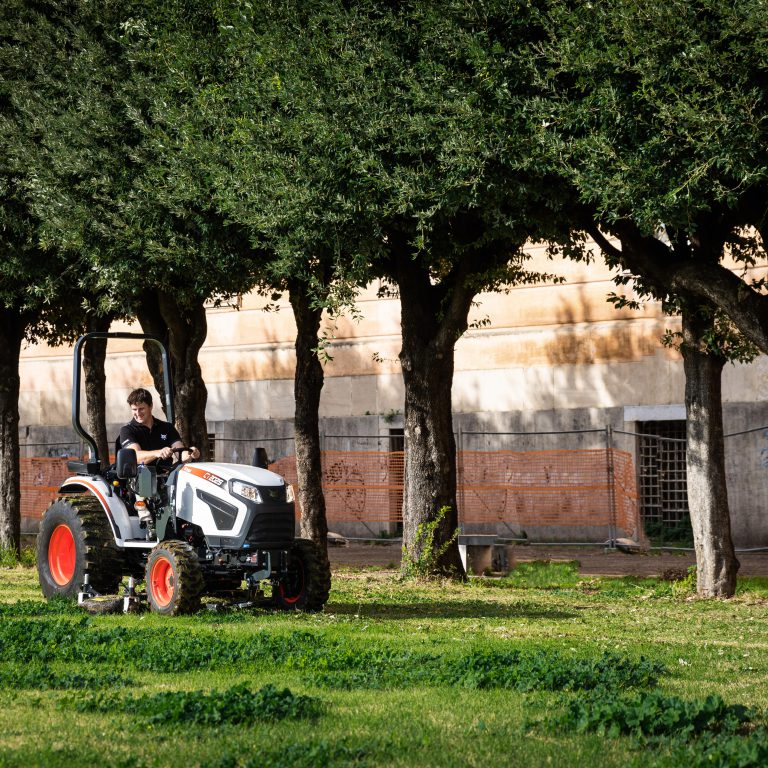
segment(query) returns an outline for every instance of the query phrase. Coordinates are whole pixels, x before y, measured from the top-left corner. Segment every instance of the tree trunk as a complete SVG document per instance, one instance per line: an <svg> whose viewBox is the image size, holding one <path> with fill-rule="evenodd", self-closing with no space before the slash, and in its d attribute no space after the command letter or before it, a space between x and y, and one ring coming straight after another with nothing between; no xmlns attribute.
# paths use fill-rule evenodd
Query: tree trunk
<svg viewBox="0 0 768 768"><path fill-rule="evenodd" d="M421 563L421 569L432 574L465 578L465 573L458 550L458 528L456 450L452 420L452 388L455 342L467 328L467 318L474 292L456 278L447 290L445 283L432 285L428 271L407 255L397 258L396 278L401 300L402 349L400 354L405 394L404 415L405 459L403 506L403 570L407 571L412 563ZM426 525L437 523L433 541L425 539Z"/></svg>
<svg viewBox="0 0 768 768"><path fill-rule="evenodd" d="M322 488L322 474L319 426L319 410L321 393L324 383L324 370L316 352L322 313L322 309L313 305L305 284L292 280L289 284L289 295L297 327L295 387L295 443L299 496L301 511L300 526L301 536L315 541L320 547L327 561L327 537L328 531L325 500Z"/></svg>
<svg viewBox="0 0 768 768"><path fill-rule="evenodd" d="M24 337L25 324L18 313L4 308L0 325L0 548L13 550L17 556L20 552L20 525L21 517L20 494L19 444L19 412L18 408L20 386L19 363L21 344Z"/></svg>
<svg viewBox="0 0 768 768"><path fill-rule="evenodd" d="M201 300L193 306L182 305L167 293L159 292L146 298L137 310L137 316L144 332L157 336L166 341L170 356L176 426L185 445L198 447L202 458L207 460L209 447L206 417L207 392L198 360L198 356L207 334L207 322L204 304ZM154 346L145 344L148 365L156 388L162 397L164 386L160 357Z"/></svg>
<svg viewBox="0 0 768 768"><path fill-rule="evenodd" d="M739 566L732 543L725 468L722 418L721 377L724 364L724 358L706 352L704 346L705 334L713 328L707 313L697 312L697 305L683 308L683 355L686 380L687 452L687 476L688 498L693 530L697 567L697 591L701 597L731 597L735 592L737 571Z"/></svg>
<svg viewBox="0 0 768 768"><path fill-rule="evenodd" d="M159 300L157 294L153 292L147 292L137 306L135 312L143 333L157 337L168 347L169 330L160 311ZM148 369L152 377L155 388L159 395L161 400L159 404L167 420L168 414L168 409L163 401L165 390L161 355L156 345L145 342L143 345Z"/></svg>
<svg viewBox="0 0 768 768"><path fill-rule="evenodd" d="M107 340L103 339L90 339L85 345L83 351L83 365L87 411L87 429L90 435L94 438L101 466L105 467L109 465L110 443L107 436L106 424L105 385L106 380L104 367L106 358ZM87 332L103 332L108 331L112 321L112 316L89 316L87 323Z"/></svg>

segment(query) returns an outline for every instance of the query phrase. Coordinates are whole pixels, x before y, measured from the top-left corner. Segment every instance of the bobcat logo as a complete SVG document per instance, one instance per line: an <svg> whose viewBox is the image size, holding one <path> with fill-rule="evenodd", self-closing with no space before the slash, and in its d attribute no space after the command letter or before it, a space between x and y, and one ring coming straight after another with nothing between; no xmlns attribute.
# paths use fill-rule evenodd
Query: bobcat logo
<svg viewBox="0 0 768 768"><path fill-rule="evenodd" d="M160 436L162 440L166 440L167 438L167 434L161 434Z"/></svg>

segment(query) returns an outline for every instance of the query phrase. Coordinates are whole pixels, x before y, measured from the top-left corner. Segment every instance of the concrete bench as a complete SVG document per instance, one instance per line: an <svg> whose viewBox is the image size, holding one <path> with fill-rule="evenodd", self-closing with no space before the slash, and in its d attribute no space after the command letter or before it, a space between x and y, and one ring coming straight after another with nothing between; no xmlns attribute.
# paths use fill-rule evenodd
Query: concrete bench
<svg viewBox="0 0 768 768"><path fill-rule="evenodd" d="M514 555L512 551L512 546L503 544L496 544L496 536L483 534L464 534L458 536L458 541L460 556L465 569L468 574L481 575L487 571L494 570L507 574L514 566Z"/></svg>

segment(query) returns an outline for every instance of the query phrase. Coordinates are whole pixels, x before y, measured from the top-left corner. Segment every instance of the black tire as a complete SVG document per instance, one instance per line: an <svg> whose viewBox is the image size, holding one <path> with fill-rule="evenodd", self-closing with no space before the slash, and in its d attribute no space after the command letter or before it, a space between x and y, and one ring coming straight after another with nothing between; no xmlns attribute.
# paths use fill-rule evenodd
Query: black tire
<svg viewBox="0 0 768 768"><path fill-rule="evenodd" d="M36 555L39 580L43 594L48 599L55 596L76 597L84 580L84 574L88 573L91 587L100 594L113 594L117 592L123 575L123 562L122 553L115 543L112 531L106 513L98 499L91 495L60 497L47 508L40 525L36 547Z"/></svg>
<svg viewBox="0 0 768 768"><path fill-rule="evenodd" d="M276 607L282 610L301 610L309 612L321 611L328 599L331 585L331 576L329 563L315 542L305 539L296 539L290 552L288 572L273 588L273 600Z"/></svg>
<svg viewBox="0 0 768 768"><path fill-rule="evenodd" d="M145 577L147 597L150 609L156 613L171 616L195 613L200 607L202 593L204 589L204 579L196 551L188 543L177 540L164 540L153 548L148 558Z"/></svg>

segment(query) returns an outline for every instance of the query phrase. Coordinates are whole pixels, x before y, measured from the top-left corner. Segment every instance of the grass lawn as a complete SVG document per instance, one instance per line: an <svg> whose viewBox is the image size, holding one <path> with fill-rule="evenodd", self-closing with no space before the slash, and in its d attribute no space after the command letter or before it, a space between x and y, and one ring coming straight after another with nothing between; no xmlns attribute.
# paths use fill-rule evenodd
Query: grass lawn
<svg viewBox="0 0 768 768"><path fill-rule="evenodd" d="M768 579L743 579L733 601L694 600L686 584L647 579L580 579L574 567L525 563L505 579L474 579L466 584L402 583L394 571L345 570L335 573L331 600L322 615L246 611L167 619L148 614L88 617L70 603L41 600L34 568L0 568L0 766L205 766L209 768L292 766L756 766L768 765L765 719L768 700Z"/></svg>

